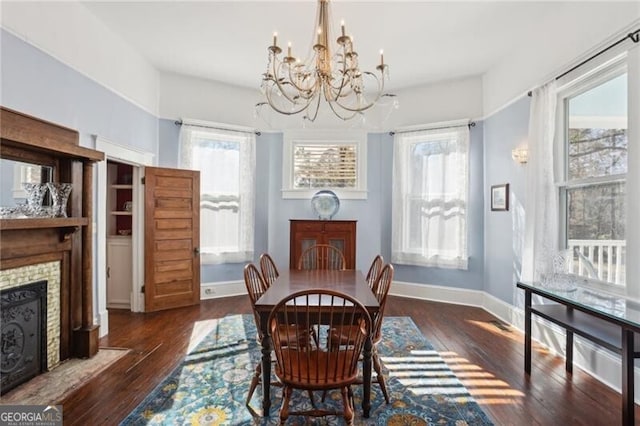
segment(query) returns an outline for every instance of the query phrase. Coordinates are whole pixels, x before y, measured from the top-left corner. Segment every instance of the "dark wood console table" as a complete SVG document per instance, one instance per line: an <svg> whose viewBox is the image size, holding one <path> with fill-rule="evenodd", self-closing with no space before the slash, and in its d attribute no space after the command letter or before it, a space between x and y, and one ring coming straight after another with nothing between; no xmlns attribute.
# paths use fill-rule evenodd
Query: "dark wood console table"
<svg viewBox="0 0 640 426"><path fill-rule="evenodd" d="M525 373L531 375L531 339L532 313L537 315L566 329L566 371L571 373L573 361L573 335L577 334L620 355L622 360L622 425L634 425L634 359L640 357L640 302L589 288L580 287L571 291L563 291L546 288L540 285L518 282L517 287L525 290ZM532 305L532 294L554 303Z"/></svg>

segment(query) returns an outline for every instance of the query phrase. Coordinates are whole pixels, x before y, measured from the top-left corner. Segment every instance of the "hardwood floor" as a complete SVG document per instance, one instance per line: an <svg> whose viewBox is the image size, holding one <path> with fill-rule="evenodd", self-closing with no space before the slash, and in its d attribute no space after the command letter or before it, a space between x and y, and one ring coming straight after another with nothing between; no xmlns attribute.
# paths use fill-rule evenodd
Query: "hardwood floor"
<svg viewBox="0 0 640 426"><path fill-rule="evenodd" d="M565 374L564 359L554 356L540 347L534 346L532 377L527 377L523 370L523 334L502 324L483 309L389 296L386 316L410 316L460 379L496 425L615 425L621 423L621 400L620 395L576 367L572 376ZM146 314L134 314L127 311L111 311L109 317L111 333L100 341L101 347L124 347L132 349L129 354L63 401L64 425L117 424L142 401L155 386L176 367L186 353L193 335L198 333L198 323L230 314L251 313L248 296L238 296L230 298L202 301L200 306ZM636 406L636 418L640 418L640 411Z"/></svg>

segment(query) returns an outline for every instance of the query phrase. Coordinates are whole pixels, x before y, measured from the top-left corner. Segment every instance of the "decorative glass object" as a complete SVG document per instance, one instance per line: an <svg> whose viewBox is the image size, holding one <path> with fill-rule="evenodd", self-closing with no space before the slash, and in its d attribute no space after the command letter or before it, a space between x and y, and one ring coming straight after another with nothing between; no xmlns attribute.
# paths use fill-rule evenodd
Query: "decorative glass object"
<svg viewBox="0 0 640 426"><path fill-rule="evenodd" d="M42 183L22 183L22 187L23 187L27 195L26 200L27 206L32 207L38 207L42 206L43 200L47 190L47 185Z"/></svg>
<svg viewBox="0 0 640 426"><path fill-rule="evenodd" d="M569 274L573 252L570 250L563 250L553 254L551 258L551 271L541 275L541 285L550 290L557 291L574 291L577 289L578 281L577 277L573 274Z"/></svg>
<svg viewBox="0 0 640 426"><path fill-rule="evenodd" d="M67 201L69 197L72 187L72 183L56 183L49 182L47 185L51 194L52 200L52 217L67 217L66 208Z"/></svg>
<svg viewBox="0 0 640 426"><path fill-rule="evenodd" d="M320 220L329 220L338 212L340 205L339 199L333 191L327 190L320 190L312 198L311 203L314 210Z"/></svg>

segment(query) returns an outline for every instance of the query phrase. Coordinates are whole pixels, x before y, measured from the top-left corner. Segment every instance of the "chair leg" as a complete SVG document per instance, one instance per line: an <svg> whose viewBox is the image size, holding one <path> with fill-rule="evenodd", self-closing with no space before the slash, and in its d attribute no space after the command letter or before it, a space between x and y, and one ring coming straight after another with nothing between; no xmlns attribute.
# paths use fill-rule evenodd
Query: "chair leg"
<svg viewBox="0 0 640 426"><path fill-rule="evenodd" d="M256 367L254 375L250 384L250 385L246 402L247 407L250 403L251 399L254 392L261 380L261 374L262 376L261 368L261 364L259 361Z"/></svg>
<svg viewBox="0 0 640 426"><path fill-rule="evenodd" d="M344 417L345 421L348 426L352 426L353 424L354 413L352 403L351 405L351 400L349 396L349 392L348 387L344 386L341 390L344 409Z"/></svg>
<svg viewBox="0 0 640 426"><path fill-rule="evenodd" d="M289 416L289 404L292 393L292 388L286 385L285 385L283 389L283 396L282 403L280 411L280 424L283 425L285 424Z"/></svg>
<svg viewBox="0 0 640 426"><path fill-rule="evenodd" d="M376 349L374 347L373 356L372 354L373 365L377 375L377 380L383 393L386 403L389 404L390 402L389 396L388 394L384 377L382 370L382 366Z"/></svg>

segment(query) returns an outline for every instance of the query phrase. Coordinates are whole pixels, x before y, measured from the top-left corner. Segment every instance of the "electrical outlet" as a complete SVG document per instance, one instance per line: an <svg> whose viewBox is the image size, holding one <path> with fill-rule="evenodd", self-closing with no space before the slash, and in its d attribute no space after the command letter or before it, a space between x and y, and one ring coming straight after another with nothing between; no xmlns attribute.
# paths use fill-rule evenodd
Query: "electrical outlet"
<svg viewBox="0 0 640 426"><path fill-rule="evenodd" d="M214 294L215 294L215 293L214 289L210 288L206 288L208 289L205 289L205 294L209 295Z"/></svg>

